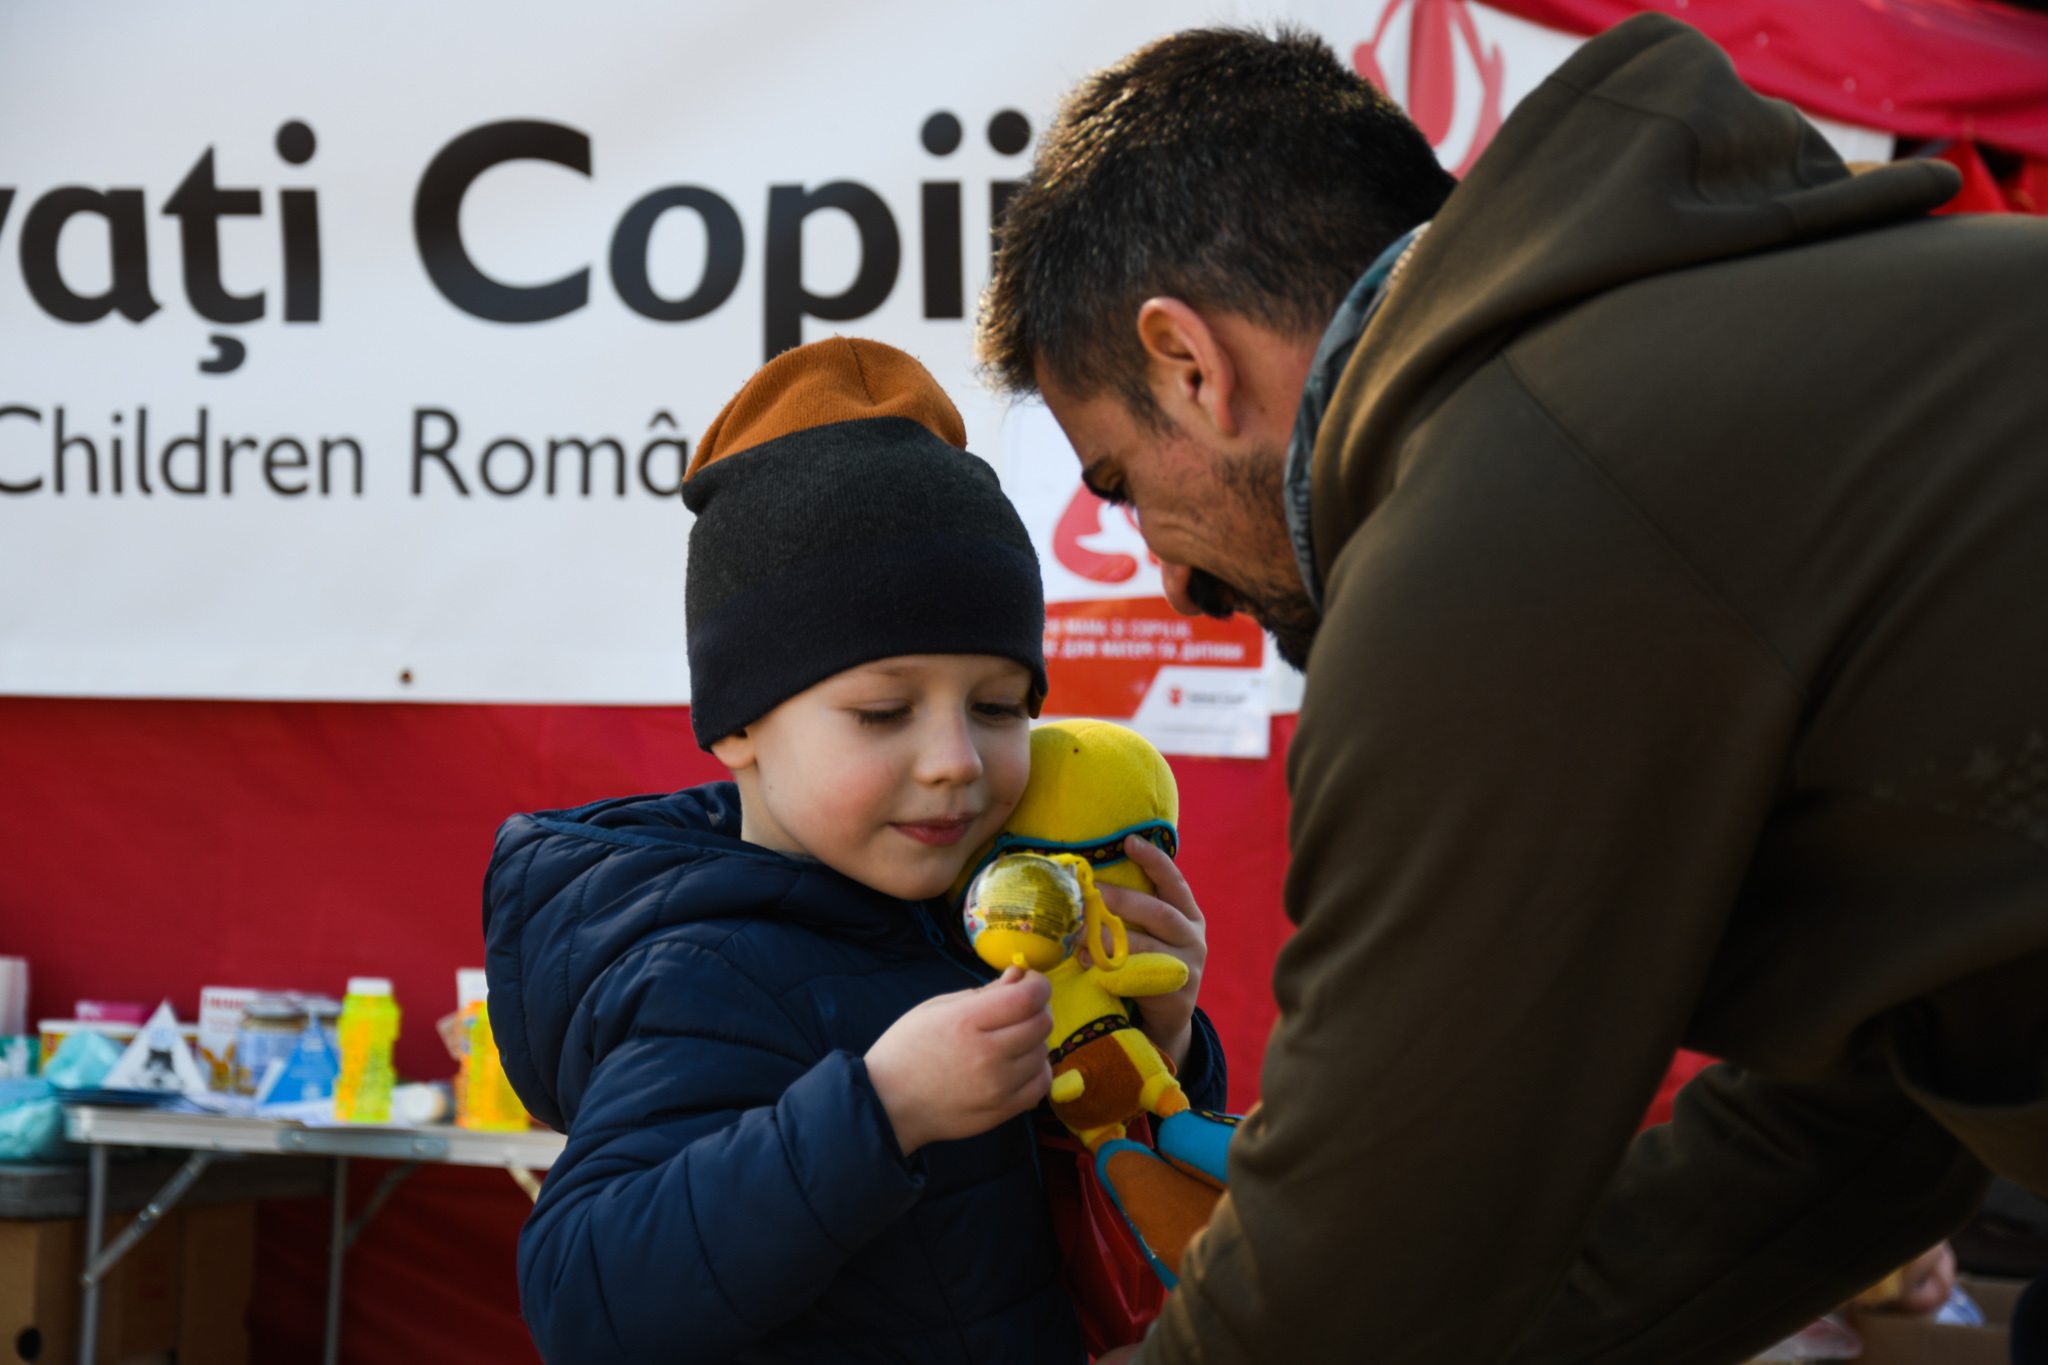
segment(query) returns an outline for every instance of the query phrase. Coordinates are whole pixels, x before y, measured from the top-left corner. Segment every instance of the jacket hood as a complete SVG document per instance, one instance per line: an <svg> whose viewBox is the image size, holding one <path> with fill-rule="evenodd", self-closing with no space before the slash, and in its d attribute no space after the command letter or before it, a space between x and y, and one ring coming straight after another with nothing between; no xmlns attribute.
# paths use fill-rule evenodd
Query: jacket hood
<svg viewBox="0 0 2048 1365"><path fill-rule="evenodd" d="M736 784L721 781L670 794L617 798L573 809L516 815L501 825L484 885L483 910L493 1031L509 1078L532 1114L561 1131L566 1128L560 1085L564 1039L585 996L601 976L644 944L712 921L773 920L815 928L843 940L880 942L919 934L906 904L815 863L787 857L740 840L741 806Z"/></svg>
<svg viewBox="0 0 2048 1365"><path fill-rule="evenodd" d="M1405 438L1512 334L1543 316L1640 278L1874 227L1924 214L1954 196L1961 178L1947 163L1920 159L1853 175L1793 105L1760 97L1743 85L1725 54L1697 31L1664 15L1645 13L1587 43L1515 109L1471 172L1447 200L1360 341L1336 388L1316 442L1313 470L1313 523L1316 561L1325 582L1348 537L1399 480Z"/></svg>

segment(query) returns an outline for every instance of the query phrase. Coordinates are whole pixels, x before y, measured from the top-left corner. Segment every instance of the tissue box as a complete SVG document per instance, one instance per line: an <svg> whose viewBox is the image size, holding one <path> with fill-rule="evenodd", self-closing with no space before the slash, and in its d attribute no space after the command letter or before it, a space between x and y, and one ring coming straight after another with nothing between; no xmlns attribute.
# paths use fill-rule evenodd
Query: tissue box
<svg viewBox="0 0 2048 1365"><path fill-rule="evenodd" d="M1960 1282L1985 1313L1986 1327L1949 1326L1936 1323L1931 1317L1913 1317L1877 1312L1856 1312L1851 1323L1865 1344L1857 1365L2009 1365L2008 1326L2018 1297L2028 1282L1962 1276Z"/></svg>

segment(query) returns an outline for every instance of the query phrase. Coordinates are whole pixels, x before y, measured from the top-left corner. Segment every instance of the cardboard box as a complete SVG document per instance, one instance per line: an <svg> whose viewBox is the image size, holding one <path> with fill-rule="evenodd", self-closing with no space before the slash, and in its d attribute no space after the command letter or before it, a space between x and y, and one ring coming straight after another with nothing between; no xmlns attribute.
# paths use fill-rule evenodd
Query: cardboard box
<svg viewBox="0 0 2048 1365"><path fill-rule="evenodd" d="M195 1207L185 1210L181 1252L180 1307L176 1365L249 1365L249 1337L247 1321L255 1273L256 1204L244 1203Z"/></svg>
<svg viewBox="0 0 2048 1365"><path fill-rule="evenodd" d="M2008 1327L2014 1306L2028 1282L1985 1279L1965 1276L1959 1281L1983 1310L1988 1324L1980 1328L1937 1324L1931 1317L1912 1317L1880 1312L1855 1312L1850 1322L1865 1344L1857 1365L2009 1365Z"/></svg>
<svg viewBox="0 0 2048 1365"><path fill-rule="evenodd" d="M77 1357L78 1287L82 1248L82 1222L74 1220L0 1221L0 1357L70 1365Z"/></svg>
<svg viewBox="0 0 2048 1365"><path fill-rule="evenodd" d="M109 1271L102 1294L99 1332L101 1361L119 1365L137 1358L156 1356L177 1349L183 1210L173 1209ZM109 1243L126 1227L134 1215L109 1216L106 1235Z"/></svg>
<svg viewBox="0 0 2048 1365"><path fill-rule="evenodd" d="M102 1365L130 1365L175 1359L182 1365L248 1365L249 1347L246 1319L254 1278L255 1204L243 1203L174 1209L115 1266L103 1287L98 1358ZM71 1365L77 1358L84 1237L81 1219L0 1221L0 1360L33 1360L39 1365ZM108 1217L109 1241L131 1220L129 1215Z"/></svg>

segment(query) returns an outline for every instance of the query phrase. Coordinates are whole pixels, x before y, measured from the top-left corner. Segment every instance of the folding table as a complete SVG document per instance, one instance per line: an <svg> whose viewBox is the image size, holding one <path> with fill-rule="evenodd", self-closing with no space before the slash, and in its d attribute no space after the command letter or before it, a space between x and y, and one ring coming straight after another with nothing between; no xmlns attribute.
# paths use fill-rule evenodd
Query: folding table
<svg viewBox="0 0 2048 1365"><path fill-rule="evenodd" d="M506 1168L531 1198L540 1188L531 1172L551 1167L566 1140L552 1131L484 1132L447 1125L410 1126L310 1125L288 1120L230 1117L142 1108L66 1106L67 1137L90 1148L79 1365L95 1365L101 1287L108 1271L171 1209L220 1153L263 1153L331 1159L334 1163L323 1365L338 1364L343 1260L347 1249L407 1175L428 1162ZM117 1146L190 1151L191 1157L111 1243L103 1246L109 1172L109 1149ZM353 1158L391 1159L403 1163L386 1175L359 1217L351 1224L347 1217L348 1162Z"/></svg>

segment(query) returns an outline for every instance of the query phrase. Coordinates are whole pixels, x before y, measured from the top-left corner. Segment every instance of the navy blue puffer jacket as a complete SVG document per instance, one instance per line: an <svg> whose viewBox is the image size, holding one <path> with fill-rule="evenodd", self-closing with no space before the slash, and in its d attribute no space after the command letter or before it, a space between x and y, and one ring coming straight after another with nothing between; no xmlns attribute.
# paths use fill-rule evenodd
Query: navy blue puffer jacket
<svg viewBox="0 0 2048 1365"><path fill-rule="evenodd" d="M519 1271L524 1314L545 1359L561 1365L624 1361L1080 1362L1086 1357L1058 1276L1058 1259L1027 1116L978 1137L902 1154L860 1058L888 1026L920 1000L975 985L989 975L926 907L892 899L827 869L741 842L738 790L723 782L664 796L633 797L511 819L501 828L484 889L491 1017L509 1076L532 1112L570 1137L520 1238ZM1213 1033L1200 1017L1183 1081L1197 1106L1221 1108L1224 1070Z"/></svg>

